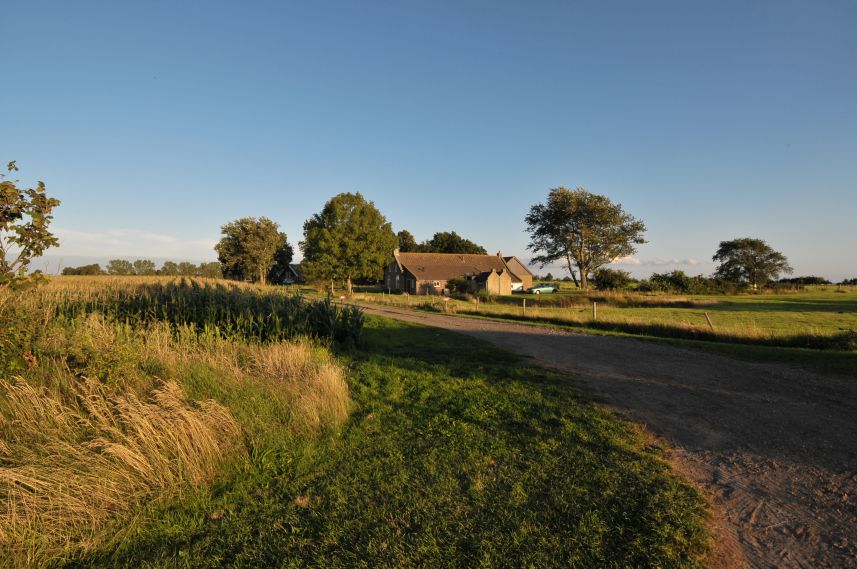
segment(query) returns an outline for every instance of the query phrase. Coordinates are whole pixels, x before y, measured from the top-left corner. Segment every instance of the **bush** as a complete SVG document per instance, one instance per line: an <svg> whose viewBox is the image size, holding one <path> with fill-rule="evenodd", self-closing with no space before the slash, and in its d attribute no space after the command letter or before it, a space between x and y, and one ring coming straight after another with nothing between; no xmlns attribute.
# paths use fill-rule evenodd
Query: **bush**
<svg viewBox="0 0 857 569"><path fill-rule="evenodd" d="M590 279L595 285L598 290L624 290L629 288L631 284L635 282L627 271L606 268L602 268L595 271Z"/></svg>
<svg viewBox="0 0 857 569"><path fill-rule="evenodd" d="M62 270L62 275L99 275L103 273L99 264L92 264L78 267L67 267Z"/></svg>
<svg viewBox="0 0 857 569"><path fill-rule="evenodd" d="M802 277L787 278L783 278L776 282L782 284L807 285L830 285L832 283L823 277L815 276L800 276Z"/></svg>
<svg viewBox="0 0 857 569"><path fill-rule="evenodd" d="M649 279L640 281L637 289L642 292L662 292L688 294L736 294L747 287L734 282L721 279L702 276L688 276L682 271L676 270L665 274L653 273Z"/></svg>
<svg viewBox="0 0 857 569"><path fill-rule="evenodd" d="M447 287L450 292L465 293L469 292L470 288L470 284L468 280L463 278L455 278L447 281Z"/></svg>

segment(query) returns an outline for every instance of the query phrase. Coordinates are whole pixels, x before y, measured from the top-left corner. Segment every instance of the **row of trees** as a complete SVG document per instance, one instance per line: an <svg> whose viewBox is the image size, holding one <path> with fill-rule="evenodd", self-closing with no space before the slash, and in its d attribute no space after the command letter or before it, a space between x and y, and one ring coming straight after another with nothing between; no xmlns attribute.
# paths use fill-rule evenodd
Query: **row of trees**
<svg viewBox="0 0 857 569"><path fill-rule="evenodd" d="M615 286L622 273L603 268L617 259L634 254L638 245L644 243L645 224L605 196L594 194L582 188L570 189L559 187L550 190L547 201L532 206L525 219L531 239L528 248L535 253L532 262L543 266L559 261L564 264L572 280L582 289L588 288L591 274L604 287ZM371 201L365 200L361 194L342 193L329 200L320 211L305 222L303 239L299 244L304 254L302 272L309 280L344 283L350 293L355 279L380 280L391 251L396 245L401 251L486 254L485 248L453 232L438 232L430 239L418 244L407 229L394 234L391 225ZM226 277L275 283L294 252L275 222L264 218L243 218L223 226L223 237L216 249ZM716 281L757 287L792 271L786 257L759 239L742 238L722 242L712 259L720 264L707 287ZM649 280L655 288L664 280L654 277Z"/></svg>
<svg viewBox="0 0 857 569"><path fill-rule="evenodd" d="M600 290L636 290L646 292L652 291L681 293L686 294L704 294L733 293L738 291L749 283L724 278L716 274L711 276L690 276L680 270L676 270L665 273L654 273L646 279L635 279L626 271L618 269L601 268L592 275L591 282ZM804 276L792 278L782 278L776 281L770 280L767 285L776 288L798 288L810 285L832 285L830 281L822 277L816 276ZM838 284L844 285L857 284L857 279L846 279Z"/></svg>
<svg viewBox="0 0 857 569"><path fill-rule="evenodd" d="M67 267L62 270L62 275L128 275L151 276L155 275L172 276L194 276L212 278L219 278L223 276L220 263L216 262L202 263L198 265L188 262L177 263L170 261L165 262L159 269L153 261L146 259L139 259L132 262L124 259L109 260L105 270L98 264L93 264L76 267Z"/></svg>

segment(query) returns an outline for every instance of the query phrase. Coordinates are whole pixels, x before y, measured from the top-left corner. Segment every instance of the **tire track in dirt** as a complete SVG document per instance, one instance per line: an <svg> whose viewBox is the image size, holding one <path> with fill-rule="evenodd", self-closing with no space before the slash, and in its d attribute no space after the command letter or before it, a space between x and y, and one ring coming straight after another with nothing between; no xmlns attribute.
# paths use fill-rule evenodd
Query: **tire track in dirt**
<svg viewBox="0 0 857 569"><path fill-rule="evenodd" d="M718 509L711 524L716 549L710 563L714 567L857 567L857 379L821 375L784 365L751 363L720 355L625 338L579 334L547 328L365 305L367 313L453 330L477 337L546 365L573 372L618 413L644 426L671 447L675 467L701 487Z"/></svg>

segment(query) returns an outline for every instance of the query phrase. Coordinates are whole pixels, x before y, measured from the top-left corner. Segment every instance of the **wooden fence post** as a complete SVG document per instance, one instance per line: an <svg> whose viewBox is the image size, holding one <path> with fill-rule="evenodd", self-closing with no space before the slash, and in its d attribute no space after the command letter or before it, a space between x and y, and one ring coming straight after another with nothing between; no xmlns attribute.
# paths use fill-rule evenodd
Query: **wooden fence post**
<svg viewBox="0 0 857 569"><path fill-rule="evenodd" d="M592 306L592 315L593 321L597 321L597 302L593 301Z"/></svg>
<svg viewBox="0 0 857 569"><path fill-rule="evenodd" d="M704 312L705 317L710 328L713 333L714 331L714 327L711 319L708 313L706 312Z"/></svg>
<svg viewBox="0 0 857 569"><path fill-rule="evenodd" d="M522 299L523 304L522 305L522 314L525 315L526 313L526 298Z"/></svg>

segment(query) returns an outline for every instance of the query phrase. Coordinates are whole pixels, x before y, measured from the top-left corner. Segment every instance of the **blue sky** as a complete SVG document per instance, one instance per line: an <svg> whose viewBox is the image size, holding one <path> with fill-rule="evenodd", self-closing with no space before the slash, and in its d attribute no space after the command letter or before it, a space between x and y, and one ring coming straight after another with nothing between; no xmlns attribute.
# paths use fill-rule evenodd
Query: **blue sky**
<svg viewBox="0 0 857 569"><path fill-rule="evenodd" d="M337 192L358 191L373 201L392 223L423 240L439 230L455 230L489 248L529 259L523 215L554 186L579 186L607 195L648 224L647 241L626 267L638 276L678 268L693 274L710 272L718 241L743 236L761 237L788 256L798 273L840 278L857 274L857 2L694 2L51 2L6 0L0 46L5 65L0 160L18 160L21 181L43 180L62 203L53 222L62 244L50 257L55 263L116 256L211 260L221 224L245 215L265 215L279 222L293 244L300 240L303 222Z"/></svg>

